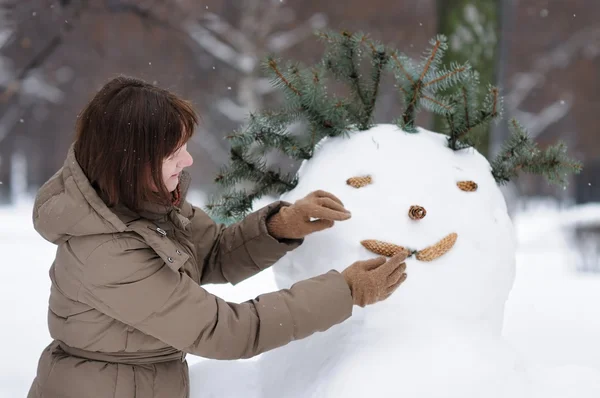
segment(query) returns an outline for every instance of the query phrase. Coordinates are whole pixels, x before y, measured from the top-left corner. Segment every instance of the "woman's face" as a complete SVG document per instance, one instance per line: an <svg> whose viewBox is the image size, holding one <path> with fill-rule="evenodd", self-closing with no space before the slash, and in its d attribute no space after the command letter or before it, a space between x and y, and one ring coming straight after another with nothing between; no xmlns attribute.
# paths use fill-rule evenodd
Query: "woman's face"
<svg viewBox="0 0 600 398"><path fill-rule="evenodd" d="M183 169L192 165L194 160L187 150L187 144L185 144L170 156L163 161L162 169L163 181L169 192L173 192L176 188L179 182L179 178L180 174Z"/></svg>

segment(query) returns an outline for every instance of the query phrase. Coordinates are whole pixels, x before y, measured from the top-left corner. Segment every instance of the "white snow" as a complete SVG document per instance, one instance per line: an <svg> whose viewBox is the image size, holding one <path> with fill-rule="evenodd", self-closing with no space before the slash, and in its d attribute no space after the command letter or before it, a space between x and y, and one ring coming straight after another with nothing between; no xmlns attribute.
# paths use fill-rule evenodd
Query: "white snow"
<svg viewBox="0 0 600 398"><path fill-rule="evenodd" d="M577 254L570 228L592 219L600 220L600 204L568 208L544 208L521 210L514 218L514 233L502 199L485 171L486 160L470 150L460 155L444 148L443 138L433 133L419 132L420 138L387 128L362 133L347 141L327 139L317 156L301 168L301 184L283 198L291 201L314 189L326 189L339 196L353 213L352 219L308 238L303 246L277 263L276 272L280 286L333 268L342 269L355 260L374 256L357 243L364 238L380 239L420 249L435 242L449 232L458 232L458 239L452 251L430 263L407 260L409 278L390 300L362 310L356 307L354 316L337 327L247 361L211 361L189 356L193 397L310 396L310 390L327 397L379 396L442 397L498 397L513 388L508 397L581 398L600 396L600 316L600 274L575 273ZM33 378L40 353L49 342L46 319L49 285L48 270L56 249L36 234L31 225L31 201L20 201L18 206L0 209L0 257L4 266L0 281L1 341L5 342L0 370L0 398L24 397ZM268 270L236 286L212 285L206 289L237 303L278 288L273 270ZM374 184L357 190L346 185L347 177L368 173L373 176ZM409 220L407 212L412 203L426 207L427 217L418 221ZM461 192L454 182L471 179L479 184L478 192ZM258 389L265 379L281 382L270 395L261 395ZM516 256L516 277L511 291L513 262ZM224 376L233 376L235 383L225 381ZM264 198L257 207L275 198Z"/></svg>

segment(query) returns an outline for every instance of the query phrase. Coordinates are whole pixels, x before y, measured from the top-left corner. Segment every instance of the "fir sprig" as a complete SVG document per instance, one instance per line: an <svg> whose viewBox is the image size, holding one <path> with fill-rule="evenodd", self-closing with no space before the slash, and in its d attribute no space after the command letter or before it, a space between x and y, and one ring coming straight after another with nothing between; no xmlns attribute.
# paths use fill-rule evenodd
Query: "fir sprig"
<svg viewBox="0 0 600 398"><path fill-rule="evenodd" d="M487 94L481 103L478 98L479 86L479 74L475 71L469 71L466 81L470 84L461 84L458 90L450 95L450 102L454 111L445 115L447 130L449 147L454 150L458 150L476 145L477 133L479 133L493 121L501 118L503 110L503 102L496 87L489 85Z"/></svg>
<svg viewBox="0 0 600 398"><path fill-rule="evenodd" d="M482 128L494 120L499 120L502 113L502 101L497 88L489 85L487 95L481 100L478 96L479 75L467 64L442 65L442 58L448 47L446 38L441 34L432 39L420 62L415 62L404 54L375 42L362 33L355 34L344 31L318 33L326 45L326 51L320 62L308 68L296 63L284 63L276 57L268 57L263 64L265 72L270 76L272 84L284 94L284 103L278 111L267 110L251 115L245 127L227 137L231 145L230 163L221 170L215 180L226 192L207 206L207 211L225 222L240 220L249 212L255 200L269 194L280 195L294 188L297 183L297 176L285 175L269 166L265 160L267 152L278 151L297 161L305 161L313 157L317 146L325 137L338 137L372 127L374 111L383 77L386 72L392 72L404 103L404 109L396 123L406 132L416 132L416 114L423 108L444 116L447 124L448 146L454 150L474 146ZM512 134L498 157L491 162L493 178L502 185L522 172L541 174L554 183L563 184L568 173L581 171L581 164L568 158L564 144L560 143L543 151L539 150L527 134L526 130L514 119L509 124ZM328 92L329 77L346 86L347 94L336 96ZM292 133L292 126L302 126L304 133Z"/></svg>
<svg viewBox="0 0 600 398"><path fill-rule="evenodd" d="M289 107L300 110L308 122L312 124L322 137L342 135L347 128L345 109L334 106L334 100L327 95L325 83L324 72L317 68L312 70L302 69L295 63L289 64L283 68L280 65L280 61L271 56L266 63L266 70L271 76L271 80L276 87L283 87Z"/></svg>
<svg viewBox="0 0 600 398"><path fill-rule="evenodd" d="M440 66L444 54L448 47L446 36L440 35L430 41L431 47L424 52L422 61L416 65L407 55L392 52L389 66L393 72L397 82L397 86L403 97L405 109L402 115L396 122L404 131L414 133L418 131L415 122L418 111L423 107L437 114L447 114L453 112L452 104L444 97L437 93L441 91L448 89L468 79L472 75L468 73L470 69L469 65L452 64L449 69Z"/></svg>
<svg viewBox="0 0 600 398"><path fill-rule="evenodd" d="M329 44L323 59L323 63L336 79L347 84L350 90L350 99L348 103L348 116L359 130L366 130L373 126L373 114L382 76L389 59L388 51L383 45L372 40L366 35L362 33L352 33L344 31L340 33L331 32L319 34L321 38ZM366 78L361 69L362 63L366 57L371 64L371 71Z"/></svg>
<svg viewBox="0 0 600 398"><path fill-rule="evenodd" d="M565 186L567 174L580 172L582 168L582 163L567 157L565 144L560 142L542 151L537 146L530 138L526 129L515 119L511 119L509 125L511 135L503 147L501 151L491 163L493 176L498 184L505 184L521 172L525 172L543 175L549 183Z"/></svg>
<svg viewBox="0 0 600 398"><path fill-rule="evenodd" d="M255 144L262 146L263 151L274 148L281 149L284 153L294 159L298 160L309 159L312 155L311 150L301 143L298 138L291 135L287 130L287 124L291 121L282 120L278 122L278 118L271 113L264 114L251 114L248 125L244 131L235 133L226 137L234 147L243 147Z"/></svg>

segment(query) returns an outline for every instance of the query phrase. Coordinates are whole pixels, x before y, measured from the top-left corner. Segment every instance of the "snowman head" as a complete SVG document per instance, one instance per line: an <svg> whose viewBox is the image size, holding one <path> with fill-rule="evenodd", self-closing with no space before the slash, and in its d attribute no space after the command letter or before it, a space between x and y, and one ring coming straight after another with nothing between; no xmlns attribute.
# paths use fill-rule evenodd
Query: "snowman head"
<svg viewBox="0 0 600 398"><path fill-rule="evenodd" d="M333 228L309 235L302 246L290 253L273 268L280 287L286 287L299 280L317 275L332 269L342 270L355 261L374 257L383 253L376 247L409 249L412 254L407 261L408 280L384 304L397 316L444 317L474 320L486 320L500 316L514 277L515 245L512 227L503 196L490 172L489 162L474 149L456 152L447 147L446 136L421 129L417 134L408 134L393 125L379 125L369 130L359 132L348 138L329 138L319 146L313 158L300 167L297 187L283 195L281 199L292 202L315 190L324 189L336 195L352 213L352 219L334 224Z"/></svg>

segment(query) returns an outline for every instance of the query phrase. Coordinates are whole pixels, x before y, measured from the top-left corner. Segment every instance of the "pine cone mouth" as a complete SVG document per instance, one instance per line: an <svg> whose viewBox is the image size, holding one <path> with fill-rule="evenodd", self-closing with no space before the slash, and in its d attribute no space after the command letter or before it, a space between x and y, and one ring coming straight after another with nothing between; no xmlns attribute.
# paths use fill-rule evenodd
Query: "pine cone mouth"
<svg viewBox="0 0 600 398"><path fill-rule="evenodd" d="M384 241L376 240L364 240L360 242L366 249L376 254L390 257L403 251L408 253L408 257L412 257L414 255L417 260L424 261L432 261L442 256L450 251L454 245L458 237L457 233L450 233L440 240L435 244L420 250L416 250Z"/></svg>

